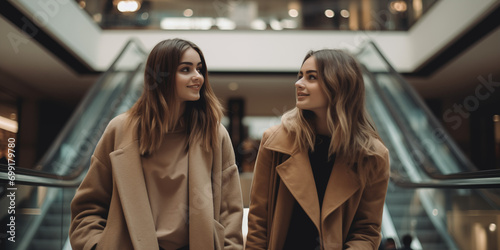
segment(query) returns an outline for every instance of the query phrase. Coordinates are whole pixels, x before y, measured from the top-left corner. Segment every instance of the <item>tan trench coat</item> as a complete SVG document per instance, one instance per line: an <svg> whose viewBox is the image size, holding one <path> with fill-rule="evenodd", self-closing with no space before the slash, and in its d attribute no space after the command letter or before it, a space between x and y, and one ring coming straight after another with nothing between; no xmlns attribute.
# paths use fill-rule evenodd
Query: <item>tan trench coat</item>
<svg viewBox="0 0 500 250"><path fill-rule="evenodd" d="M327 187L322 208L320 209L313 175L309 160L308 152L296 150L293 146L293 140L280 124L269 129L264 133L256 163L252 186L246 249L282 249L285 241L295 199L299 203L315 225L320 236L321 249L377 249L381 238L380 234L382 214L389 176L389 156L388 151L379 140L374 140L374 147L381 156L370 156L366 166L359 166L355 169L347 163L347 159L337 154ZM369 177L364 181L359 176L363 173L355 173L364 169L371 169Z"/></svg>
<svg viewBox="0 0 500 250"><path fill-rule="evenodd" d="M126 125L126 115L122 114L112 120L106 129L95 150L88 173L76 193L71 205L72 218L70 230L70 239L73 249L92 249L97 243L97 249L118 249L155 250L159 249L157 238L143 173L135 128ZM206 152L201 145L190 145L188 154L189 238L190 249L242 249L242 198L238 172L230 139L225 128L221 125L219 135L219 146L211 152Z"/></svg>

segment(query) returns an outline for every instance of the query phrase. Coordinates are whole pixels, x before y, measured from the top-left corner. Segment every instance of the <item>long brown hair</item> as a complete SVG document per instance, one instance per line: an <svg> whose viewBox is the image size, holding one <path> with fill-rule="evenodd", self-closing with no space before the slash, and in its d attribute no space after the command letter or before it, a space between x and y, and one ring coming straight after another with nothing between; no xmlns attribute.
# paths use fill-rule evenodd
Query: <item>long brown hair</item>
<svg viewBox="0 0 500 250"><path fill-rule="evenodd" d="M356 162L362 159L364 156L376 154L373 147L373 139L380 139L365 107L365 88L362 73L359 65L355 58L347 52L343 50L338 50L324 49L326 50L309 51L302 63L313 56L317 66L319 83L326 94L329 101L327 111L327 122L328 128L332 136L329 148L329 157L335 153L339 153ZM283 115L282 122L286 130L295 134L295 146L302 149L307 149L314 150L315 135L314 126L314 119L315 115L312 111L306 110L302 110L296 107Z"/></svg>
<svg viewBox="0 0 500 250"><path fill-rule="evenodd" d="M196 140L200 140L207 151L217 143L219 123L222 117L222 108L209 83L205 59L199 47L192 42L180 39L169 39L160 42L153 48L148 57L144 77L144 84L143 93L129 111L131 123L137 125L137 130L141 155L149 155L153 153L160 147L165 134L172 131L179 122L175 120L179 115L179 103L176 94L176 72L183 54L188 48L192 48L199 54L202 65L201 72L204 78L204 83L200 89L200 100L186 102L185 110L182 114L190 145Z"/></svg>

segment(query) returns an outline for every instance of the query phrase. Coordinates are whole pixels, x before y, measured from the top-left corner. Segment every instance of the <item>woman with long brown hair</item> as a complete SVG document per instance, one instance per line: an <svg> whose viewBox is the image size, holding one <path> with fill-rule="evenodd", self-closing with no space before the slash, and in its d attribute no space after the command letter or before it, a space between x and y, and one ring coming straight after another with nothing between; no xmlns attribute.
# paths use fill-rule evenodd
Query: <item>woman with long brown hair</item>
<svg viewBox="0 0 500 250"><path fill-rule="evenodd" d="M256 162L251 194L246 249L377 249L381 238L380 231L383 208L389 176L389 155L375 129L365 108L365 89L360 67L354 57L342 50L309 51L304 60L296 84L296 107L283 115L281 124L269 129L264 133Z"/></svg>
<svg viewBox="0 0 500 250"><path fill-rule="evenodd" d="M88 173L76 193L71 205L72 218L70 230L70 238L73 249L166 249L242 249L242 200L238 172L230 139L226 130L220 123L222 116L222 108L209 83L207 76L207 67L201 50L191 42L179 39L170 39L158 43L148 56L144 78L144 89L141 96L129 111L116 117L109 123L94 152Z"/></svg>

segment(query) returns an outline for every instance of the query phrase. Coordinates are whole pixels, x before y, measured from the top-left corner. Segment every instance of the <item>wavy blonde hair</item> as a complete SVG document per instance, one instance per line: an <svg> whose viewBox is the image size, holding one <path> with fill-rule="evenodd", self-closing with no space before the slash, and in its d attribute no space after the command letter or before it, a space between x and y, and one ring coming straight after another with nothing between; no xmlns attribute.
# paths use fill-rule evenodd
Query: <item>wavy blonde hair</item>
<svg viewBox="0 0 500 250"><path fill-rule="evenodd" d="M200 100L186 102L185 110L182 116L190 145L196 140L201 140L204 147L207 151L217 143L219 125L223 114L221 105L209 84L206 63L202 52L194 43L180 39L169 39L160 42L153 48L148 57L144 77L144 86L143 93L129 111L130 122L137 126L137 132L139 140L140 155L149 155L155 152L160 146L165 134L172 131L179 122L175 120L178 116L179 104L176 94L176 72L183 54L187 49L192 48L199 54L202 65L201 72L204 78L204 83L200 89Z"/></svg>
<svg viewBox="0 0 500 250"><path fill-rule="evenodd" d="M354 57L344 50L338 50L324 49L326 50L309 51L302 63L313 56L317 66L318 76L320 85L326 94L329 101L327 111L327 125L331 136L331 140L329 148L329 157L336 153L347 157L355 162L362 160L363 156L377 154L373 147L373 139L381 140L365 107L365 88L362 74L360 66ZM314 125L315 115L312 111L300 109L296 107L282 116L282 123L285 129L295 135L294 142L295 146L301 149L314 150L315 136Z"/></svg>

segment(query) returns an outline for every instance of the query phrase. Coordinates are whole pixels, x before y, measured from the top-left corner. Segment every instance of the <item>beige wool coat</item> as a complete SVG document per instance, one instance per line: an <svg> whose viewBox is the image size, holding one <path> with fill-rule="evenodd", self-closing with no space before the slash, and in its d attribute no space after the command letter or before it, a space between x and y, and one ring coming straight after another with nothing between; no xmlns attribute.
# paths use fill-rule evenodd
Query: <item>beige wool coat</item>
<svg viewBox="0 0 500 250"><path fill-rule="evenodd" d="M381 156L369 156L365 164L354 168L343 155L337 155L326 190L322 207L320 208L314 179L307 151L296 150L293 145L293 138L279 125L269 129L264 133L257 158L251 192L251 200L248 221L248 233L246 245L246 249L268 249L275 250L282 249L285 241L295 200L299 203L319 231L321 249L357 249L366 250L378 248L381 237L380 233L383 208L389 179L389 154L385 146L378 140L374 139L373 145L376 152ZM370 171L367 178L360 178L365 170Z"/></svg>
<svg viewBox="0 0 500 250"><path fill-rule="evenodd" d="M112 120L103 134L92 156L91 163L88 173L78 189L71 205L72 219L70 229L70 241L73 249L91 249L97 245L97 249L116 249L155 250L159 249L155 226L150 207L139 151L136 128L126 125L127 114L122 114ZM220 125L218 146L211 152L205 151L200 144L190 145L188 153L189 239L190 249L242 249L242 198L238 172L230 139L225 128Z"/></svg>

